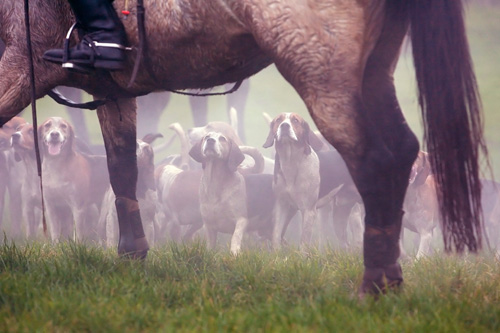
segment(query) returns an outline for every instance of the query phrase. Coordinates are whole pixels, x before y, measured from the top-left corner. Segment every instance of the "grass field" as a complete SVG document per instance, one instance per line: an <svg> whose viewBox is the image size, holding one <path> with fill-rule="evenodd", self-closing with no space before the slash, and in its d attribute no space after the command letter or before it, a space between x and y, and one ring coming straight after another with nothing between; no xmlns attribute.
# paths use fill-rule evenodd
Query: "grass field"
<svg viewBox="0 0 500 333"><path fill-rule="evenodd" d="M114 252L70 243L54 246L40 243L18 247L8 243L0 246L0 332L35 332L102 331L117 332L156 331L169 332L283 332L287 331L344 332L498 332L500 328L500 264L492 258L471 256L459 258L452 256L437 256L415 262L403 262L406 283L403 289L375 300L370 298L359 301L356 294L362 272L361 253L330 251L302 255L290 248L277 253L251 249L236 257L232 256L226 248L209 252L201 242L190 246L174 245L152 250L145 263L131 262L118 259Z"/></svg>

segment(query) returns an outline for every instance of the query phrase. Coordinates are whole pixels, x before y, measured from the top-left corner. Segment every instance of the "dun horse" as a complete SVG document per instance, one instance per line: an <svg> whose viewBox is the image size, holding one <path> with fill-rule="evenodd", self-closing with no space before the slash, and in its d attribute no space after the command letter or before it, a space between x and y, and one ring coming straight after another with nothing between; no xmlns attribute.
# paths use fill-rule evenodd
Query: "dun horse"
<svg viewBox="0 0 500 333"><path fill-rule="evenodd" d="M478 94L466 40L462 5L459 0L358 1L342 0L281 1L267 0L145 0L147 49L137 78L131 88L127 88L137 51L130 51L128 58L130 65L127 70L112 73L98 72L89 76L69 72L56 65L44 62L41 56L46 49L60 48L73 19L66 0L31 0L30 11L37 97L42 97L59 84L80 88L97 98L109 98L108 102L97 110L107 152L110 180L122 212L119 216L120 240L118 252L136 257L145 256L149 248L142 229L135 195L137 174L135 151L136 121L135 97L159 90L207 88L247 78L273 63L302 98L321 133L342 154L366 207L364 242L364 275L360 293L376 292L388 285L399 285L403 280L398 258L400 253L398 244L403 212L402 207L411 167L419 148L418 141L407 125L397 102L393 80L393 73L404 37L410 30L419 90L419 101L423 110L427 143L438 185L446 248L476 251L480 246L480 184L478 178L478 154L486 150L482 136ZM2 1L0 8L0 36L7 46L0 64L0 126L30 104L29 61L27 55L23 0ZM139 44L134 8L129 18L124 21L131 47ZM115 0L114 5L117 10L124 9L124 0Z"/></svg>

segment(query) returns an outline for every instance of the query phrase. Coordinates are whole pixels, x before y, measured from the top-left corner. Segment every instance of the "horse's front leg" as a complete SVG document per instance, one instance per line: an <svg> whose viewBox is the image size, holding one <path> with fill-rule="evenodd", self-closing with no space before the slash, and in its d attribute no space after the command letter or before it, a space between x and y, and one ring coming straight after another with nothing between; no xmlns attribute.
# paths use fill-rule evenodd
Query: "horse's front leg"
<svg viewBox="0 0 500 333"><path fill-rule="evenodd" d="M111 185L116 197L115 202L118 216L119 234L118 253L133 258L142 259L146 257L149 247L145 236L140 214L138 202L136 198L136 186L138 174L136 152L136 101L131 97L109 102L98 108L98 116L103 136L106 152Z"/></svg>

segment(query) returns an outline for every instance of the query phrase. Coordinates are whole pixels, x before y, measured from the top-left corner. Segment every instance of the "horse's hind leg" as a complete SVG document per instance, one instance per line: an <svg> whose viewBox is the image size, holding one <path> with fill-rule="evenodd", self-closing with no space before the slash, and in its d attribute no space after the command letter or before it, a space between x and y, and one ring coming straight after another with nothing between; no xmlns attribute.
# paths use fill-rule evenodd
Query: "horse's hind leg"
<svg viewBox="0 0 500 333"><path fill-rule="evenodd" d="M342 8L336 8L337 2L316 12L316 8L293 6L273 1L272 10L259 6L247 22L253 29L257 41L273 58L278 69L300 94L317 126L325 137L342 154L365 205L364 261L365 271L360 293L377 292L387 285L396 285L402 282L402 274L397 260L399 256L399 237L402 215L402 206L411 166L418 149L418 142L405 123L396 101L392 80L392 72L407 26L406 22L384 22L384 18L389 16L382 2L375 2L363 9L362 2L342 2ZM366 76L364 63L369 56ZM248 18L248 5L245 10ZM376 39L380 35L384 40ZM376 92L369 91L376 88Z"/></svg>
<svg viewBox="0 0 500 333"><path fill-rule="evenodd" d="M407 23L403 14L398 11L397 5L388 4L384 25L377 45L368 59L364 73L363 88L363 103L369 115L370 119L376 128L391 155L391 166L384 172L378 173L373 180L364 179L362 189L364 193L363 197L367 214L365 222L364 245L364 256L365 272L361 289L361 293L382 291L386 285L399 285L403 280L400 266L397 260L400 253L399 244L403 213L402 209L411 167L418 152L418 141L407 125L397 100L393 79L393 74L403 39L407 29ZM383 219L376 215L381 213L387 214Z"/></svg>
<svg viewBox="0 0 500 333"><path fill-rule="evenodd" d="M144 258L147 254L149 247L145 236L136 195L137 173L138 175L136 152L136 100L128 98L109 102L98 108L98 115L106 150L111 185L115 194L119 228L119 236L118 253L133 258Z"/></svg>

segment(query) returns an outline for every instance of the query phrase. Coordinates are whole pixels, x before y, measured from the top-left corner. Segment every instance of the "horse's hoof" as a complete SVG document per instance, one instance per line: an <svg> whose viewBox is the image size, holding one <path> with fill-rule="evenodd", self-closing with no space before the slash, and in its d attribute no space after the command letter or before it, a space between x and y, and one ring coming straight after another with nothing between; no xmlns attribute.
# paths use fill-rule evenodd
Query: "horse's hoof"
<svg viewBox="0 0 500 333"><path fill-rule="evenodd" d="M359 290L358 295L359 299L364 299L368 295L377 296L385 293L389 290L398 290L403 282L402 269L398 262L381 268L369 268L365 267L365 270L362 283Z"/></svg>
<svg viewBox="0 0 500 333"><path fill-rule="evenodd" d="M118 254L123 258L138 260L144 260L146 257L149 250L149 246L147 241L145 237L144 237L133 240L130 242L120 242L118 249Z"/></svg>

